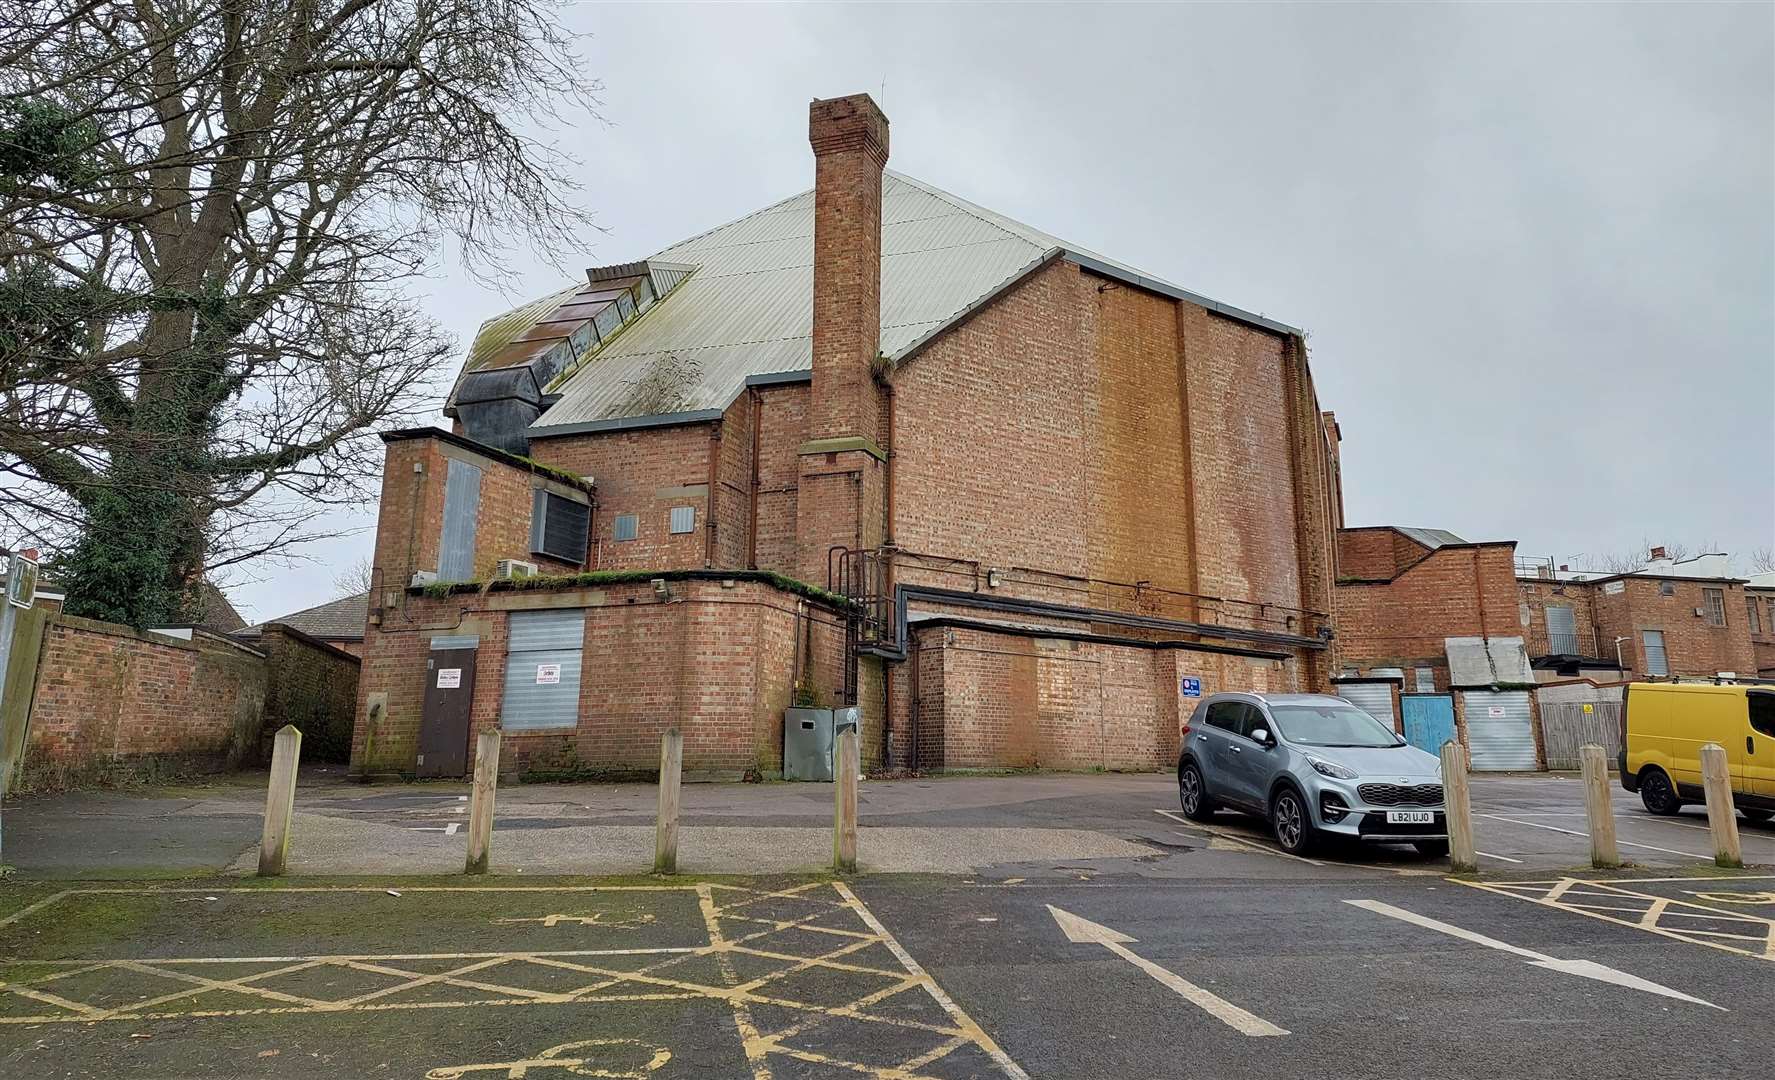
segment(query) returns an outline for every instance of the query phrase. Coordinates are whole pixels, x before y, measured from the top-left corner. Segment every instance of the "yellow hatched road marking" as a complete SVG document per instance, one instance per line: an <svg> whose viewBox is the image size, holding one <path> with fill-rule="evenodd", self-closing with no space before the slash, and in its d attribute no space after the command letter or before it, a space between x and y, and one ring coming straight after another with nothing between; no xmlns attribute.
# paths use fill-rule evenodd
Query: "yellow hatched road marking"
<svg viewBox="0 0 1775 1080"><path fill-rule="evenodd" d="M1566 878L1557 881L1494 883L1448 878L1466 886L1524 900L1552 909L1570 912L1686 942L1760 959L1775 960L1775 920L1622 887L1622 883L1690 881L1694 878L1625 879L1606 881ZM1668 925L1665 920L1681 917L1750 924L1761 929L1757 934L1741 934ZM1617 906L1578 902L1570 897L1630 898L1647 902L1645 909L1628 909L1639 917L1629 920L1606 912L1623 910ZM1719 939L1755 943L1759 948L1741 948Z"/></svg>

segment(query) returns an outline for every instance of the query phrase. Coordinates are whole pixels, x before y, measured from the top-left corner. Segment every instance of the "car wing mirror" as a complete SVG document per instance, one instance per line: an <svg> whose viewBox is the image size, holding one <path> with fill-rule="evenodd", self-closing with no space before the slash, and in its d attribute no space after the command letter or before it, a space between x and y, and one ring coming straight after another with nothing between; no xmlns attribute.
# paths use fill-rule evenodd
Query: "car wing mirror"
<svg viewBox="0 0 1775 1080"><path fill-rule="evenodd" d="M1253 730L1251 734L1251 738L1260 745L1269 746L1274 745L1274 740L1268 730L1260 727Z"/></svg>

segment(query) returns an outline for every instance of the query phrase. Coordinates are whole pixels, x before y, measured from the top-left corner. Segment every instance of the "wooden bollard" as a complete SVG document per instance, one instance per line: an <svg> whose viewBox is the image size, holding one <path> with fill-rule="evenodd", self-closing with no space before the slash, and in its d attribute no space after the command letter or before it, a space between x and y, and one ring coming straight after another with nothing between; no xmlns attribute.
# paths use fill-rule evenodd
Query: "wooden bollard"
<svg viewBox="0 0 1775 1080"><path fill-rule="evenodd" d="M488 869L497 782L501 735L498 729L482 731L478 736L470 807L465 874L485 874Z"/></svg>
<svg viewBox="0 0 1775 1080"><path fill-rule="evenodd" d="M1714 843L1716 865L1739 869L1743 864L1741 843L1736 820L1734 803L1725 750L1717 744L1710 743L1703 746L1699 752L1709 825Z"/></svg>
<svg viewBox="0 0 1775 1080"><path fill-rule="evenodd" d="M860 763L858 734L853 727L837 734L835 745L835 796L836 802L835 817L833 866L839 873L855 872L857 849L857 800Z"/></svg>
<svg viewBox="0 0 1775 1080"><path fill-rule="evenodd" d="M1597 745L1586 745L1579 748L1579 754L1589 831L1591 864L1595 868L1613 868L1621 865L1610 793L1607 760L1604 749Z"/></svg>
<svg viewBox="0 0 1775 1080"><path fill-rule="evenodd" d="M1443 777L1446 822L1449 834L1451 867L1456 872L1473 872L1477 870L1477 856L1475 852L1465 753L1464 748L1452 739L1444 743L1440 749Z"/></svg>
<svg viewBox="0 0 1775 1080"><path fill-rule="evenodd" d="M263 823L258 874L262 876L277 876L285 873L302 736L301 732L293 725L286 725L276 733Z"/></svg>
<svg viewBox="0 0 1775 1080"><path fill-rule="evenodd" d="M681 732L674 727L665 733L661 742L656 840L655 873L674 875L677 871L678 835L683 743Z"/></svg>

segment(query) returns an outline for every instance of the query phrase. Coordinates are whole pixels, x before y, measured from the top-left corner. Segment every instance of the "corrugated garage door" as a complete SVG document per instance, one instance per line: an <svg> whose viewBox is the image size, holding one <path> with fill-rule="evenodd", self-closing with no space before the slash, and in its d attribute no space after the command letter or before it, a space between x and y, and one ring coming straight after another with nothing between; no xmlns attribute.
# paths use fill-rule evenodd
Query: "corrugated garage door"
<svg viewBox="0 0 1775 1080"><path fill-rule="evenodd" d="M1534 771L1537 766L1531 718L1529 693L1525 691L1464 691L1462 697L1472 769L1476 771Z"/></svg>
<svg viewBox="0 0 1775 1080"><path fill-rule="evenodd" d="M504 692L502 702L501 728L511 730L569 727L577 725L585 612L582 608L514 613L510 615Z"/></svg>
<svg viewBox="0 0 1775 1080"><path fill-rule="evenodd" d="M1389 682L1355 682L1336 684L1337 695L1368 712L1392 730L1397 730L1393 708L1393 685Z"/></svg>

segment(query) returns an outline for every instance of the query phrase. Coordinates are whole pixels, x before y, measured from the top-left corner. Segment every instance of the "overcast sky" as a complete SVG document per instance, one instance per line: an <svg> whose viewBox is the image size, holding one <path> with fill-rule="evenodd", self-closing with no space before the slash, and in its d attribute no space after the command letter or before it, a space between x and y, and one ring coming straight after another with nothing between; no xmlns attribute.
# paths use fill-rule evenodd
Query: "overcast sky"
<svg viewBox="0 0 1775 1080"><path fill-rule="evenodd" d="M794 6L573 5L566 18L583 33L586 70L604 82L604 124L565 114L555 138L583 162L583 198L608 232L586 236L583 267L631 260L812 186L805 123L809 99L869 91L893 124L890 167L1196 291L1307 329L1318 394L1343 427L1347 522L1445 527L1471 539L1517 539L1519 554L1577 558L1669 540L1746 552L1775 540L1775 5L1682 5ZM251 619L276 616L333 597L337 568L371 551L372 509L351 520L366 530L229 590ZM500 293L445 270L425 303L461 335L508 305L559 286L560 272L519 257Z"/></svg>

